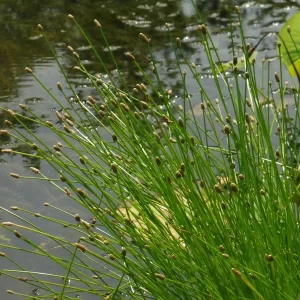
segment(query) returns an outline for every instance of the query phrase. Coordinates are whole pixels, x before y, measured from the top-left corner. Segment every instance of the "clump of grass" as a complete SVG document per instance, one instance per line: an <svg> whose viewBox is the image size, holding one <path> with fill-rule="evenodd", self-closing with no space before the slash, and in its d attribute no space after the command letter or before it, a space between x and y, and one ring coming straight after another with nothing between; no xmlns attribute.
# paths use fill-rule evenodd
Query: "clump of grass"
<svg viewBox="0 0 300 300"><path fill-rule="evenodd" d="M207 56L219 100L211 99L195 67L185 54L179 38L173 37L166 24L182 81L183 105L175 108L169 100L170 92L161 80L151 49L151 42L144 34L140 36L152 59L153 75L142 69L132 53L127 53L128 60L145 78L131 92L128 86L121 91L111 77L109 83L89 73L76 52L70 47L78 65L75 69L88 77L97 92L97 97L79 98L65 75L66 82L76 98L76 103L70 101L62 84L58 82L58 88L69 107L64 106L40 80L30 68L26 69L62 109L56 112L58 123L42 119L24 105L20 105L21 113L7 110L16 122L5 121L10 129L1 131L1 135L10 135L33 150L23 154L37 157L47 162L58 174L55 178L48 177L46 172L32 167L33 177L10 173L17 180L40 180L48 182L67 196L70 204L76 202L94 217L89 221L50 203L44 203L50 214L44 215L18 207L2 208L14 218L15 222L4 222L0 225L18 240L17 246L2 244L1 260L9 260L15 267L1 270L1 274L31 285L35 292L34 299L73 299L78 295L84 299L98 299L100 295L104 299L225 299L295 299L299 297L299 223L296 206L292 202L298 200L298 148L289 139L289 127L299 128L298 109L293 120L284 102L288 86L282 82L282 67L279 59L274 81L280 99L274 99L271 82L265 89L259 87L256 78L256 60L248 54L249 50L240 27L241 44L244 50L243 68L239 67L237 56L233 57L229 76L219 64L220 60L206 25L198 26L199 39ZM186 84L188 73L192 74L199 87L199 102L202 112L201 120L195 115ZM52 148L25 123L29 120L50 130L57 138L57 142ZM27 256L47 260L55 273L37 269L31 270L23 266L22 261ZM28 219L32 215L49 223L50 227L65 226L73 233L62 237ZM295 87L290 90L297 107L300 95ZM14 249L22 253L22 259L15 259L8 254ZM32 297L11 289L7 292L28 299ZM98 129L106 131L112 139L104 139ZM86 38L90 42L74 17L69 16ZM39 235L46 241L40 245L34 240ZM107 42L100 23L95 21L103 38ZM90 43L101 64L106 65ZM62 218L53 217L55 212L65 214ZM10 149L3 149L8 155L17 151ZM52 49L40 24L39 29ZM122 84L126 84L119 70ZM235 12L240 19L238 7ZM55 246L48 248L47 243Z"/></svg>

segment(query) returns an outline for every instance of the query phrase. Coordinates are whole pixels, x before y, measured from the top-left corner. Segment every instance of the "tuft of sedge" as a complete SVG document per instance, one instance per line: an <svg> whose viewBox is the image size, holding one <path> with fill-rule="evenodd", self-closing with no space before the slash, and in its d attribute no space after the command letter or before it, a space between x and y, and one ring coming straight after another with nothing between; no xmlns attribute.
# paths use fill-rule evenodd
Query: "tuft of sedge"
<svg viewBox="0 0 300 300"><path fill-rule="evenodd" d="M43 31L43 26L40 24L38 24L37 27L40 31Z"/></svg>
<svg viewBox="0 0 300 300"><path fill-rule="evenodd" d="M245 180L245 176L243 174L239 174L238 176L239 180L244 181Z"/></svg>
<svg viewBox="0 0 300 300"><path fill-rule="evenodd" d="M64 189L67 196L71 196L71 194L70 190L66 187Z"/></svg>
<svg viewBox="0 0 300 300"><path fill-rule="evenodd" d="M167 277L163 274L159 273L155 273L155 277L161 280L165 280L166 278Z"/></svg>
<svg viewBox="0 0 300 300"><path fill-rule="evenodd" d="M15 226L15 224L11 222L2 222L3 227L4 226L9 226L7 227L14 226Z"/></svg>
<svg viewBox="0 0 300 300"><path fill-rule="evenodd" d="M19 103L19 107L24 110L27 109L26 105L25 105L21 103L20 105Z"/></svg>
<svg viewBox="0 0 300 300"><path fill-rule="evenodd" d="M179 169L176 173L176 178L182 178L183 176L183 175Z"/></svg>
<svg viewBox="0 0 300 300"><path fill-rule="evenodd" d="M59 119L62 120L63 118L62 114L58 111L56 111L56 114Z"/></svg>
<svg viewBox="0 0 300 300"><path fill-rule="evenodd" d="M111 260L116 260L116 257L112 254L110 254L108 255Z"/></svg>
<svg viewBox="0 0 300 300"><path fill-rule="evenodd" d="M75 214L74 217L77 222L80 222L81 218L79 214Z"/></svg>
<svg viewBox="0 0 300 300"><path fill-rule="evenodd" d="M241 272L234 268L231 269L234 274L239 277L243 276L242 275Z"/></svg>
<svg viewBox="0 0 300 300"><path fill-rule="evenodd" d="M126 256L127 252L126 248L122 247L121 251L121 255L124 257Z"/></svg>
<svg viewBox="0 0 300 300"><path fill-rule="evenodd" d="M74 51L72 54L73 54L79 61L80 57L78 53Z"/></svg>
<svg viewBox="0 0 300 300"><path fill-rule="evenodd" d="M222 193L222 188L219 184L215 184L217 185L214 185L214 187L217 193Z"/></svg>
<svg viewBox="0 0 300 300"><path fill-rule="evenodd" d="M71 52L73 53L74 52L74 48L70 46L67 46L67 49Z"/></svg>
<svg viewBox="0 0 300 300"><path fill-rule="evenodd" d="M17 238L21 238L22 236L18 231L14 230L14 233Z"/></svg>
<svg viewBox="0 0 300 300"><path fill-rule="evenodd" d="M240 10L239 6L235 6L234 9L237 14L240 15Z"/></svg>
<svg viewBox="0 0 300 300"><path fill-rule="evenodd" d="M63 90L62 85L60 82L57 82L57 84L58 90L62 91Z"/></svg>
<svg viewBox="0 0 300 300"><path fill-rule="evenodd" d="M184 122L182 118L179 118L178 121L179 127L184 128Z"/></svg>
<svg viewBox="0 0 300 300"><path fill-rule="evenodd" d="M113 162L112 164L111 162L111 169L113 173L117 173L118 172L118 168L117 164Z"/></svg>
<svg viewBox="0 0 300 300"><path fill-rule="evenodd" d="M75 134L75 131L70 129L68 126L64 125L64 127L63 127L66 132L71 134Z"/></svg>
<svg viewBox="0 0 300 300"><path fill-rule="evenodd" d="M50 127L53 127L53 123L52 122L47 120L46 122L45 120L45 124Z"/></svg>
<svg viewBox="0 0 300 300"><path fill-rule="evenodd" d="M83 189L79 188L77 188L77 192L80 196L85 197L87 196L87 194Z"/></svg>
<svg viewBox="0 0 300 300"><path fill-rule="evenodd" d="M129 52L128 51L125 55L128 60L131 61L135 61L135 57Z"/></svg>
<svg viewBox="0 0 300 300"><path fill-rule="evenodd" d="M50 205L47 201L46 203L45 201L44 206L48 207Z"/></svg>
<svg viewBox="0 0 300 300"><path fill-rule="evenodd" d="M32 69L31 69L27 67L26 66L25 71L30 74L33 73Z"/></svg>
<svg viewBox="0 0 300 300"><path fill-rule="evenodd" d="M129 106L124 103L120 103L121 106L127 111L131 110L130 109Z"/></svg>
<svg viewBox="0 0 300 300"><path fill-rule="evenodd" d="M265 190L261 189L260 192L260 193L263 197L266 193Z"/></svg>
<svg viewBox="0 0 300 300"><path fill-rule="evenodd" d="M87 251L87 247L79 243L75 243L75 245L74 243L75 247L83 252L86 252Z"/></svg>
<svg viewBox="0 0 300 300"><path fill-rule="evenodd" d="M15 112L13 110L9 109L6 111L12 116L16 115L15 114Z"/></svg>
<svg viewBox="0 0 300 300"><path fill-rule="evenodd" d="M235 183L231 183L230 187L231 187L232 192L237 192L238 191L238 187Z"/></svg>
<svg viewBox="0 0 300 300"><path fill-rule="evenodd" d="M145 101L140 101L141 104L143 109L149 109L149 107L148 103L144 102Z"/></svg>
<svg viewBox="0 0 300 300"><path fill-rule="evenodd" d="M116 142L118 141L118 138L116 134L114 133L113 132L112 137L113 141Z"/></svg>
<svg viewBox="0 0 300 300"><path fill-rule="evenodd" d="M15 294L15 292L11 290L7 290L7 293L10 294Z"/></svg>
<svg viewBox="0 0 300 300"><path fill-rule="evenodd" d="M59 177L62 182L66 182L67 180L67 179L64 175L60 175Z"/></svg>
<svg viewBox="0 0 300 300"><path fill-rule="evenodd" d="M19 179L20 177L20 175L16 173L10 173L10 176L14 178Z"/></svg>
<svg viewBox="0 0 300 300"><path fill-rule="evenodd" d="M101 28L102 27L100 22L96 19L94 19L94 22L98 28Z"/></svg>
<svg viewBox="0 0 300 300"><path fill-rule="evenodd" d="M59 151L61 151L60 147L56 145L53 145L54 150Z"/></svg>
<svg viewBox="0 0 300 300"><path fill-rule="evenodd" d="M181 40L178 36L176 39L177 46L180 47L181 47Z"/></svg>
<svg viewBox="0 0 300 300"><path fill-rule="evenodd" d="M141 33L140 32L139 36L145 43L149 44L150 42L150 40L145 34Z"/></svg>
<svg viewBox="0 0 300 300"><path fill-rule="evenodd" d="M71 18L69 19L75 20L75 18L72 14L68 14L68 18Z"/></svg>
<svg viewBox="0 0 300 300"><path fill-rule="evenodd" d="M229 125L225 125L223 129L224 133L227 135L229 135L231 132L231 127Z"/></svg>
<svg viewBox="0 0 300 300"><path fill-rule="evenodd" d="M8 120L5 120L4 123L5 124L9 127L12 127L12 123Z"/></svg>
<svg viewBox="0 0 300 300"><path fill-rule="evenodd" d="M218 248L220 252L224 252L225 251L225 247L223 245L219 245Z"/></svg>
<svg viewBox="0 0 300 300"><path fill-rule="evenodd" d="M18 277L17 279L23 282L28 282L29 280L29 278L25 277Z"/></svg>
<svg viewBox="0 0 300 300"><path fill-rule="evenodd" d="M275 261L274 260L274 257L270 254L265 254L265 257L266 261L271 262Z"/></svg>
<svg viewBox="0 0 300 300"><path fill-rule="evenodd" d="M39 174L40 172L40 170L34 167L30 167L30 168L35 174Z"/></svg>
<svg viewBox="0 0 300 300"><path fill-rule="evenodd" d="M12 153L12 149L2 149L1 152L4 153Z"/></svg>
<svg viewBox="0 0 300 300"><path fill-rule="evenodd" d="M19 210L19 207L15 206L11 206L10 209L15 211Z"/></svg>
<svg viewBox="0 0 300 300"><path fill-rule="evenodd" d="M207 30L205 25L203 24L198 26L198 30L200 30L204 36L205 35L207 34Z"/></svg>
<svg viewBox="0 0 300 300"><path fill-rule="evenodd" d="M3 252L0 252L0 257L5 257L7 255Z"/></svg>
<svg viewBox="0 0 300 300"><path fill-rule="evenodd" d="M83 220L80 221L81 225L84 225L82 226L89 230L91 227L89 223Z"/></svg>
<svg viewBox="0 0 300 300"><path fill-rule="evenodd" d="M160 157L156 156L155 159L157 165L160 166L162 162L161 161Z"/></svg>

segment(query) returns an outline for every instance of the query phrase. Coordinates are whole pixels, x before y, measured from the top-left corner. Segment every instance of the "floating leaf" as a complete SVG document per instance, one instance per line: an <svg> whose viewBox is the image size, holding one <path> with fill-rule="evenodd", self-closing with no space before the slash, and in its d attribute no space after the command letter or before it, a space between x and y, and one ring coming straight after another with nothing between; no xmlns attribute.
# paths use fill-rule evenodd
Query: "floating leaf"
<svg viewBox="0 0 300 300"><path fill-rule="evenodd" d="M282 57L283 61L287 68L290 75L299 77L300 71L300 51L299 53L300 47L300 11L292 16L285 24L281 29L278 36L278 40L282 45L280 48L280 53Z"/></svg>

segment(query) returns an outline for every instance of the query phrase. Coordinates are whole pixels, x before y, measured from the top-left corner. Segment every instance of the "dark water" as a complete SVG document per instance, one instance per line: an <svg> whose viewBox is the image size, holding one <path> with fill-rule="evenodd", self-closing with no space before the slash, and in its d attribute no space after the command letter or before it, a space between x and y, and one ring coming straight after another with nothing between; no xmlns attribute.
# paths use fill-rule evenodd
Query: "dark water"
<svg viewBox="0 0 300 300"><path fill-rule="evenodd" d="M154 56L159 65L161 77L166 87L173 90L172 102L180 104L182 93L181 81L176 66L164 24L169 22L173 37L179 36L191 62L196 64L209 93L214 97L215 93L205 56L201 51L196 27L200 22L189 0L54 0L50 1L36 0L0 0L0 105L20 112L19 104L24 103L37 114L48 120L56 120L55 112L59 107L24 70L26 66L32 68L40 80L60 99L61 96L56 87L58 81L65 82L50 51L36 26L39 23L43 25L45 31L78 95L83 99L95 93L88 80L73 70L76 61L67 49L70 44L78 53L91 73L106 75L103 68L67 15L71 12L82 26L98 50L113 76L117 74L101 35L92 21L97 18L101 24L129 87L141 82L140 74L131 67L124 57L124 53L128 51L133 52L141 66L147 69L149 58L145 45L138 37L141 31L150 37ZM27 180L14 180L7 175L11 172L31 176L30 166L38 167L49 176L57 176L38 159L5 154L0 153L0 194L1 206L8 208L15 205L44 214L53 214L53 210L46 209L42 203L47 202L67 209L70 213L74 214L80 211L83 219L92 217L73 204L70 206L67 198L45 183ZM276 58L276 34L286 19L299 9L298 1L280 1L239 1L247 42L253 45L264 33L269 33L259 47L258 62L263 58L270 59ZM232 59L227 1L198 1L197 5L212 34L221 59L225 61ZM0 299L7 299L6 290L13 289L22 292L29 292L34 289L21 282L13 283L4 276L0 276ZM197 114L200 117L198 86L188 77L187 87ZM26 147L12 138L0 136L0 148L11 148L25 151ZM53 273L60 270L51 270L51 266L43 265L43 260L29 258L25 265L34 270L46 270ZM48 132L32 123L25 124L41 135L47 144L51 145L57 142ZM15 237L0 228L0 245L11 240L17 246L25 246L19 241L15 241ZM58 232L62 235L72 234L60 226L50 228L39 219L37 224L49 232ZM4 222L16 220L4 211L0 211L0 216ZM3 121L12 117L0 111L0 129L4 128ZM0 251L5 252L15 258L22 254L0 247ZM238 51L240 51L238 35L236 30L235 41ZM1 269L6 269L9 265L1 260ZM66 89L67 96L73 97L71 91ZM24 214L30 221L35 217ZM11 294L8 299L18 299ZM261 71L258 66L258 79ZM46 242L41 238L40 243Z"/></svg>

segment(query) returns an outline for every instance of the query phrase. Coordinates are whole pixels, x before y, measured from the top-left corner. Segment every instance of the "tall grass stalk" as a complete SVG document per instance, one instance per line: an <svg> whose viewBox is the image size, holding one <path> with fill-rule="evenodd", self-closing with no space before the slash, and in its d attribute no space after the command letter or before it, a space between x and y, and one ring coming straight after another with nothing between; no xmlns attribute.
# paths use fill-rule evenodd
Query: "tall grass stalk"
<svg viewBox="0 0 300 300"><path fill-rule="evenodd" d="M212 99L195 66L186 55L179 38L174 37L166 24L168 33L182 81L183 105L177 110L168 99L170 94L160 77L148 36L140 35L148 50L153 66L153 76L141 67L133 54L127 52L127 58L144 77L144 83L138 83L131 93L118 67L124 90L119 89L111 76L108 83L88 72L77 53L70 47L79 64L75 69L89 78L98 94L81 100L75 93L61 65L59 65L80 110L69 99L62 84L58 83L64 101L68 101L67 107L39 79L31 69L26 69L62 109L57 112L58 124L45 120L21 103L21 113L2 108L10 113L16 122L5 121L9 129L0 131L2 135L9 135L33 150L29 153L18 152L11 149L2 149L4 153L32 156L43 160L58 173L55 178L48 178L47 172L32 167L33 177L10 173L17 180L39 180L47 182L69 197L69 206L75 201L93 216L93 220L83 220L79 214L74 215L51 203L44 203L50 214L44 215L16 206L0 208L14 218L13 222L5 221L0 225L19 241L16 245L1 244L1 260L8 260L13 266L9 269L1 269L1 275L19 280L39 290L34 299L73 299L78 295L84 299L161 299L298 299L300 295L299 251L300 247L298 209L294 202L299 202L299 157L297 149L289 141L289 127L299 128L298 109L292 123L285 101L286 91L292 91L296 107L300 101L296 87L290 88L282 82L283 72L280 59L274 81L267 61L261 88L256 79L256 60L247 54L249 49L240 26L241 43L244 50L244 67L240 68L234 56L230 72L223 71L217 50L206 26L200 24L198 28L201 51L205 51L219 99ZM196 116L186 85L188 72L199 86L199 102L202 112L201 119ZM23 267L23 258L42 257L58 272L54 274L37 268L33 270ZM27 120L49 129L57 139L57 144L51 147L32 129L25 124ZM53 226L63 226L74 232L65 236L54 235L28 219L32 215ZM8 294L19 295L23 300L33 298L9 287ZM50 248L39 244L34 239L38 236L56 246ZM89 39L73 16L69 16L90 45ZM99 21L95 21L105 44L109 45ZM281 97L276 101L272 92L275 83ZM100 128L110 134L112 140L105 140L100 133ZM19 251L21 259L15 259L10 256L10 251ZM38 26L59 63L41 25ZM235 11L241 25L238 7ZM104 66L101 56L97 52L97 57ZM116 60L110 51L113 62L117 66ZM54 217L63 214L62 218Z"/></svg>

